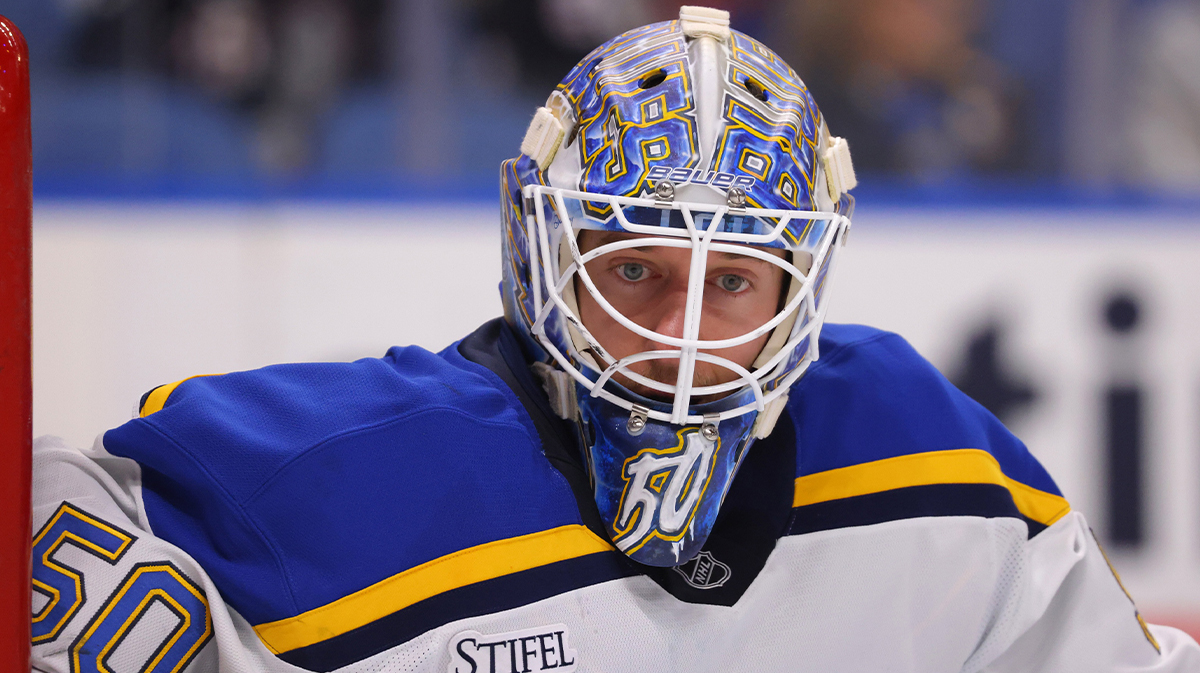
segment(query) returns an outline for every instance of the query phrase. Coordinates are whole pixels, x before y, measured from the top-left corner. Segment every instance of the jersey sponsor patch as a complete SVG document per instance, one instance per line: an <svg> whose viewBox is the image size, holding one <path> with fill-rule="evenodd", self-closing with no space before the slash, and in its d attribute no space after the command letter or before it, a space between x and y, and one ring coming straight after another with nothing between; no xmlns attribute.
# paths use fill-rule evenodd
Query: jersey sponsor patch
<svg viewBox="0 0 1200 673"><path fill-rule="evenodd" d="M450 661L447 673L531 673L553 670L557 673L571 673L576 670L577 661L576 652L569 647L568 628L563 624L554 624L510 632L485 635L475 631L463 631L454 636L449 643Z"/></svg>
<svg viewBox="0 0 1200 673"><path fill-rule="evenodd" d="M681 575L687 584L697 589L712 589L724 585L730 578L732 574L730 566L719 561L709 551L701 551L697 556L686 563L673 567L674 571Z"/></svg>

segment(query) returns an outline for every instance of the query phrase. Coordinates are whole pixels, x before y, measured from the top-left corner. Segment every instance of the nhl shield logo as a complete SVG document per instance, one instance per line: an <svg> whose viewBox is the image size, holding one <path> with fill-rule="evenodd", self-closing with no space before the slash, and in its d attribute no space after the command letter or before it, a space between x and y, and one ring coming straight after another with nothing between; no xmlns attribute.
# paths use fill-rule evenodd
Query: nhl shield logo
<svg viewBox="0 0 1200 673"><path fill-rule="evenodd" d="M686 563L674 567L675 571L680 574L689 585L695 588L703 590L721 586L731 577L731 570L729 566L715 559L709 551L701 551L696 557Z"/></svg>

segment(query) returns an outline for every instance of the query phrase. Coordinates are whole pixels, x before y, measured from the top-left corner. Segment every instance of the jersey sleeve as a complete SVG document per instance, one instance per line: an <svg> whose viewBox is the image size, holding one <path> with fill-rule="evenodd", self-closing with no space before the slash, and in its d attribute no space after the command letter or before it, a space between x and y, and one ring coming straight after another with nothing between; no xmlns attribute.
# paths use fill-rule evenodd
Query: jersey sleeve
<svg viewBox="0 0 1200 673"><path fill-rule="evenodd" d="M1173 628L1149 625L1143 620L1081 513L1072 512L1026 543L1024 563L1016 564L997 607L995 622L963 670L992 673L1018 673L1072 671L1101 672L1105 671L1170 673L1200 670L1200 647L1189 636Z"/></svg>
<svg viewBox="0 0 1200 673"><path fill-rule="evenodd" d="M140 468L134 461L107 454L99 441L89 450L72 449L55 437L43 437L34 442L32 574L32 664L33 670L77 673L114 670L199 671L236 670L291 670L267 652L246 622L228 608L207 574L187 553L156 537L148 525L141 497Z"/></svg>

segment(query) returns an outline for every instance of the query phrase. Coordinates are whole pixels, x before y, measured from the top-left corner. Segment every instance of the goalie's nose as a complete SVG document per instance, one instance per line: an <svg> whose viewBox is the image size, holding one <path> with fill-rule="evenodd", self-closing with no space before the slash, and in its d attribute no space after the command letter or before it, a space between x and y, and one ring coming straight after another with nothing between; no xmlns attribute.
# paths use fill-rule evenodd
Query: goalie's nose
<svg viewBox="0 0 1200 673"><path fill-rule="evenodd" d="M675 338L680 338L684 337L687 312L688 294L688 288L685 282L673 282L664 291L658 295L653 305L649 310L649 319L644 326L658 334ZM673 346L650 340L647 350L678 350L678 346Z"/></svg>

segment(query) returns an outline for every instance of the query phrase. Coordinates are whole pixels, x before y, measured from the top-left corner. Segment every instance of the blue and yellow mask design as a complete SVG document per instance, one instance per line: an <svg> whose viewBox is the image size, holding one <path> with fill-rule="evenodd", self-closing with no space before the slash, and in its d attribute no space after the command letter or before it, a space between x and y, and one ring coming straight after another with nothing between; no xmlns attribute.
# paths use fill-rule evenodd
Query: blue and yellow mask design
<svg viewBox="0 0 1200 673"><path fill-rule="evenodd" d="M634 29L603 44L578 63L536 112L517 157L501 165L503 270L502 293L506 317L526 346L559 380L551 396L561 416L579 422L586 434L596 502L615 545L638 562L659 566L683 564L700 553L739 464L755 437L766 437L786 403L788 389L818 357L818 337L828 305L829 281L850 224L855 181L845 140L833 137L805 85L782 59L757 41L730 28L726 11L683 6L679 19ZM590 259L634 247L690 249L689 301L679 334L653 333L606 302L586 270ZM776 315L735 338L707 339L701 329L704 275L709 253L754 257L783 269L784 286ZM578 296L585 291L613 320L657 349L617 357L607 351L579 317ZM765 345L752 363L718 357L718 352L760 338ZM672 383L639 375L636 365L655 358L677 375ZM585 229L622 234L582 253L578 237ZM717 383L702 385L692 375L698 362L725 370ZM623 383L656 396L653 401L634 392Z"/></svg>
<svg viewBox="0 0 1200 673"><path fill-rule="evenodd" d="M629 413L609 403L588 398L580 386L580 410L584 422L596 431L588 455L597 507L615 546L635 561L651 566L673 566L685 563L700 552L715 523L720 506L751 441L749 430L756 415L745 414L717 424L681 427L649 419L637 435L629 434ZM696 408L709 414L739 402L735 396ZM644 404L655 405L653 401L642 399Z"/></svg>

